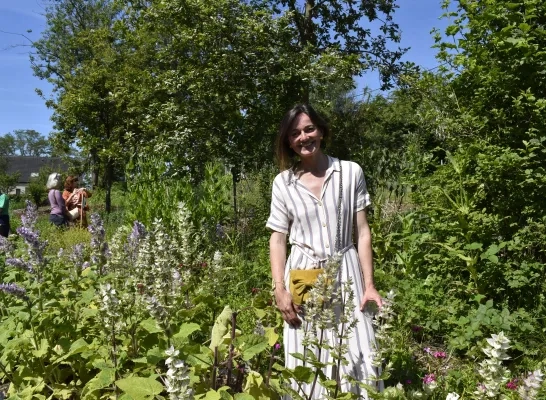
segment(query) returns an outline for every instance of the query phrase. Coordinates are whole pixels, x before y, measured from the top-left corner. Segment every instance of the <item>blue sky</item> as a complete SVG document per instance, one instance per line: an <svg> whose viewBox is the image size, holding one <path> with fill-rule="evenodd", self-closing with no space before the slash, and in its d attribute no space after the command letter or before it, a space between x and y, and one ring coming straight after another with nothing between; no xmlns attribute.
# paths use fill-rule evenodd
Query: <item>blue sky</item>
<svg viewBox="0 0 546 400"><path fill-rule="evenodd" d="M0 32L0 135L19 129L33 129L46 136L54 127L50 119L51 111L47 109L42 99L36 94L35 89L39 88L48 94L51 89L47 82L41 81L33 76L28 57L29 47L19 46L30 44L27 40L19 36ZM394 16L402 31L402 47L412 47L405 56L406 60L412 61L426 69L435 67L438 63L434 56L436 51L431 48L433 41L430 31L435 27L444 29L447 21L438 19L442 13L440 0L398 0L400 7ZM25 34L30 40L37 40L45 26L43 0L0 0L0 31ZM365 86L375 89L380 85L376 75L368 74L358 80L358 91ZM31 33L26 32L30 29Z"/></svg>

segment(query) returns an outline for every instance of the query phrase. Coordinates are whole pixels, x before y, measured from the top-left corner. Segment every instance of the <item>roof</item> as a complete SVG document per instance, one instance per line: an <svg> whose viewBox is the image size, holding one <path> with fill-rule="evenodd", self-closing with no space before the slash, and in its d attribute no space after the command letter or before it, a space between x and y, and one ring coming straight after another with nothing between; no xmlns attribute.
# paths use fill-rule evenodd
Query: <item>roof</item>
<svg viewBox="0 0 546 400"><path fill-rule="evenodd" d="M38 174L42 167L49 167L58 172L65 172L68 168L67 164L59 157L46 157L24 156L4 156L5 160L7 161L6 170L8 174L20 173L18 184L28 184L33 174Z"/></svg>

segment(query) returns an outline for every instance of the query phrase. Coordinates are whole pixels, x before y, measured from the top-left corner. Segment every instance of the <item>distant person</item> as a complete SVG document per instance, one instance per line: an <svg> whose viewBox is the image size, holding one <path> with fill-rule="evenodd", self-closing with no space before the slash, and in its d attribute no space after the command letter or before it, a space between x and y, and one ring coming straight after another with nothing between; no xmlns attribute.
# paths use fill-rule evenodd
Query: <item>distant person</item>
<svg viewBox="0 0 546 400"><path fill-rule="evenodd" d="M48 199L51 206L51 210L49 219L51 223L59 227L66 227L70 216L66 207L65 201L60 190L62 183L61 175L57 173L53 173L49 175L46 186L48 190Z"/></svg>
<svg viewBox="0 0 546 400"><path fill-rule="evenodd" d="M79 180L77 176L73 176L71 175L66 178L64 185L64 191L62 195L65 201L67 209L70 212L75 209L79 210L78 216L72 221L77 225L83 228L88 226L86 212L90 209L87 205L87 199L93 195L84 188L78 188Z"/></svg>
<svg viewBox="0 0 546 400"><path fill-rule="evenodd" d="M8 237L10 230L9 206L9 196L5 193L1 193L0 196L0 236Z"/></svg>

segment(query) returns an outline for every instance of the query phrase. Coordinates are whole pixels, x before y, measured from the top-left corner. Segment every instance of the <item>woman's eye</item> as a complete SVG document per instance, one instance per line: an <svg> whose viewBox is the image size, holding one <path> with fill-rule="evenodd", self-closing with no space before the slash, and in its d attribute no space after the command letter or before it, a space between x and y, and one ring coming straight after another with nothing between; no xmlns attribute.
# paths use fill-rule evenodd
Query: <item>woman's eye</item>
<svg viewBox="0 0 546 400"><path fill-rule="evenodd" d="M312 126L305 127L304 130L305 133L311 133L315 131L316 129L316 127L311 125Z"/></svg>

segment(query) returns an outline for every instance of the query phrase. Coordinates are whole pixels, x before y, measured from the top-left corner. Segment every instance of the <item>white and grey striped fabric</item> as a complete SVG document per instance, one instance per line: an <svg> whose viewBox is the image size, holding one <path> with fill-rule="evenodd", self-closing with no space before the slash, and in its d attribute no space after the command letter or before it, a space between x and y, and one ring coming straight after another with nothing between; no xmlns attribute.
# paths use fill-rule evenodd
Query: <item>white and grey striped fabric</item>
<svg viewBox="0 0 546 400"><path fill-rule="evenodd" d="M340 248L344 250L341 269L339 276L343 283L352 277L352 289L355 295L354 315L358 322L349 339L349 351L346 357L349 364L342 367L341 376L348 375L381 390L384 384L376 379L379 371L371 365L371 359L375 346L375 339L370 317L360 311L360 303L364 291L362 274L357 252L352 243L353 226L357 212L365 209L370 203L363 172L360 166L356 163L328 157L329 163L320 199L315 197L298 179L292 170L283 171L274 180L272 193L271 212L266 225L270 230L288 234L291 251L286 264L285 279L288 285L289 269L310 269L319 267L334 252L338 209L340 169L343 174L343 191L341 213L341 228ZM284 328L284 342L286 366L293 369L303 362L290 355L294 353L303 353L303 328L296 329L285 323ZM359 394L361 398L368 399L367 392L344 380L342 390ZM325 398L323 388L319 386L314 390L313 399ZM322 361L326 361L330 355L323 351L321 357ZM325 372L326 376L332 376L331 366ZM311 387L305 386L304 390L309 393ZM293 385L293 390L298 390L297 386Z"/></svg>

